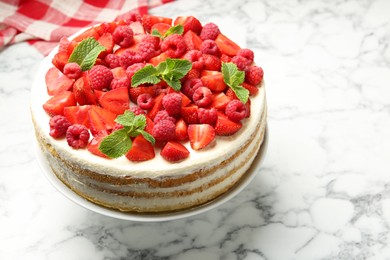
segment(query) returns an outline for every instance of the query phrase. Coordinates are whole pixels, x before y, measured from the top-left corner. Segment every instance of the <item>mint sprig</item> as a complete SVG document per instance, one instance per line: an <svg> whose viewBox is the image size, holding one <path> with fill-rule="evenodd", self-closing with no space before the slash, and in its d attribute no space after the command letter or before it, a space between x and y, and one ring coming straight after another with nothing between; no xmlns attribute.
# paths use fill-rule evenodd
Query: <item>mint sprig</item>
<svg viewBox="0 0 390 260"><path fill-rule="evenodd" d="M192 63L185 59L172 59L168 58L163 62L162 62L156 67L149 65L146 66L135 73L132 78L131 87L136 87L142 84L148 83L152 84L156 84L163 80L170 86L175 90L178 91L181 89L181 84L180 79L184 77L192 67Z"/></svg>
<svg viewBox="0 0 390 260"><path fill-rule="evenodd" d="M74 49L72 53L69 58L68 62L75 62L80 65L82 71L90 70L95 63L98 56L101 52L105 50L105 47L99 43L96 39L90 37L86 39L85 39L78 44Z"/></svg>
<svg viewBox="0 0 390 260"><path fill-rule="evenodd" d="M178 25L173 26L168 29L164 34L163 36L157 29L153 29L151 35L154 36L158 37L162 39L164 39L170 35L175 34L177 34L182 35L184 31L184 27L182 25L178 24Z"/></svg>
<svg viewBox="0 0 390 260"><path fill-rule="evenodd" d="M111 158L116 158L120 157L125 154L130 150L132 146L132 142L131 137L135 137L141 134L148 141L154 145L155 141L154 137L144 130L146 123L146 117L143 115L135 115L132 111L127 110L124 114L118 115L115 121L123 126L123 128L115 131L110 134L104 138L99 146L99 150L106 155Z"/></svg>
<svg viewBox="0 0 390 260"><path fill-rule="evenodd" d="M242 85L245 79L245 72L238 70L237 66L233 63L229 62L230 63L222 63L222 67L221 69L223 76L224 81L233 91L239 99L241 102L245 104L248 100L249 96L249 91L245 88Z"/></svg>

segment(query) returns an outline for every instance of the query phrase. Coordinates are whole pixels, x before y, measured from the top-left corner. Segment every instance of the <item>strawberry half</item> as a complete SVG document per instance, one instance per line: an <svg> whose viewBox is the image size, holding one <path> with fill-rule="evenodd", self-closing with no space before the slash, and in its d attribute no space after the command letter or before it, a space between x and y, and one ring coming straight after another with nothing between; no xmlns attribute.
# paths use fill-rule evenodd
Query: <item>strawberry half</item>
<svg viewBox="0 0 390 260"><path fill-rule="evenodd" d="M176 139L179 141L183 141L188 139L188 128L186 123L181 117L176 123L176 127L175 131Z"/></svg>
<svg viewBox="0 0 390 260"><path fill-rule="evenodd" d="M211 90L215 92L219 92L224 91L227 86L224 81L223 78L223 76L221 72L216 73L218 74L213 75L209 75L201 77L201 80L204 86L208 87Z"/></svg>
<svg viewBox="0 0 390 260"><path fill-rule="evenodd" d="M79 105L93 105L97 104L97 100L93 90L90 85L86 75L83 76L76 80L73 86L73 92L76 100Z"/></svg>
<svg viewBox="0 0 390 260"><path fill-rule="evenodd" d="M162 93L161 94L154 98L154 104L152 108L148 111L147 115L150 119L154 120L155 117L158 112L159 111L163 109L163 107L162 100L165 95L166 94Z"/></svg>
<svg viewBox="0 0 390 260"><path fill-rule="evenodd" d="M148 141L141 135L139 135L133 140L131 149L127 152L126 157L128 160L133 161L144 161L153 159L155 156L154 148L152 144Z"/></svg>
<svg viewBox="0 0 390 260"><path fill-rule="evenodd" d="M89 120L88 115L90 108L91 110L91 105L84 105L82 106L73 106L65 107L64 110L64 115L68 120L71 124L80 124L85 126L89 129Z"/></svg>
<svg viewBox="0 0 390 260"><path fill-rule="evenodd" d="M156 30L162 35L164 35L166 32L171 26L169 24L163 23L157 23L152 26L151 31Z"/></svg>
<svg viewBox="0 0 390 260"><path fill-rule="evenodd" d="M199 122L198 115L198 106L194 105L189 105L191 106L182 107L181 110L181 114L184 121L188 124L196 124Z"/></svg>
<svg viewBox="0 0 390 260"><path fill-rule="evenodd" d="M145 30L141 23L142 22L136 21L134 22L132 22L129 26L133 31L134 35L143 34L145 34Z"/></svg>
<svg viewBox="0 0 390 260"><path fill-rule="evenodd" d="M45 82L47 87L47 91L49 95L54 95L62 91L67 90L71 90L74 80L73 80L69 78L58 69L55 67L51 67L47 72L45 76Z"/></svg>
<svg viewBox="0 0 390 260"><path fill-rule="evenodd" d="M139 96L142 94L146 94L144 93L150 94L153 98L155 95L155 88L151 86L139 86L137 87L130 87L129 90L130 99L133 103L137 104L138 95Z"/></svg>
<svg viewBox="0 0 390 260"><path fill-rule="evenodd" d="M234 42L224 35L220 33L215 40L215 42L217 45L222 54L225 54L232 57L233 56L237 55L238 52L241 48Z"/></svg>
<svg viewBox="0 0 390 260"><path fill-rule="evenodd" d="M63 115L65 107L74 106L77 104L74 95L71 91L63 91L59 93L50 98L47 102L43 104L43 108L50 116L59 115Z"/></svg>
<svg viewBox="0 0 390 260"><path fill-rule="evenodd" d="M217 121L215 124L215 134L225 136L232 135L241 129L242 125L241 122L235 122L229 119L225 114L221 112L217 112Z"/></svg>
<svg viewBox="0 0 390 260"><path fill-rule="evenodd" d="M170 141L165 144L165 145L161 151L160 154L165 160L172 162L176 162L185 159L189 157L190 153L186 147L182 144L178 142L174 141Z"/></svg>
<svg viewBox="0 0 390 260"><path fill-rule="evenodd" d="M113 89L109 91L104 93L101 97L99 101L102 107L116 114L123 114L128 108L129 110L129 102L130 102L128 93L128 89L125 87L120 87L122 88Z"/></svg>
<svg viewBox="0 0 390 260"><path fill-rule="evenodd" d="M101 135L99 136L95 136L89 143L87 147L88 151L94 154L103 158L109 159L109 157L100 151L99 148L101 142L104 138L106 136Z"/></svg>
<svg viewBox="0 0 390 260"><path fill-rule="evenodd" d="M159 16L148 15L144 14L142 18L142 24L146 31L150 31L153 25L159 23L165 23L169 25L173 24L172 23L172 19L170 18L163 17Z"/></svg>
<svg viewBox="0 0 390 260"><path fill-rule="evenodd" d="M185 33L191 30L192 31L198 35L199 35L203 27L202 26L199 20L193 16L180 16L175 19L174 24L175 25L181 24L182 25L184 29L184 33Z"/></svg>
<svg viewBox="0 0 390 260"><path fill-rule="evenodd" d="M201 38L195 33L192 31L187 31L183 36L183 37L187 50L200 50L200 46L202 42Z"/></svg>
<svg viewBox="0 0 390 260"><path fill-rule="evenodd" d="M213 97L213 101L211 105L211 106L220 111L224 111L226 107L226 105L233 99L230 97L226 96L224 92L219 92L221 93L214 94Z"/></svg>
<svg viewBox="0 0 390 260"><path fill-rule="evenodd" d="M211 143L215 138L215 131L213 127L211 125L207 124L192 124L188 126L188 135L192 149L197 150L199 150L205 147Z"/></svg>

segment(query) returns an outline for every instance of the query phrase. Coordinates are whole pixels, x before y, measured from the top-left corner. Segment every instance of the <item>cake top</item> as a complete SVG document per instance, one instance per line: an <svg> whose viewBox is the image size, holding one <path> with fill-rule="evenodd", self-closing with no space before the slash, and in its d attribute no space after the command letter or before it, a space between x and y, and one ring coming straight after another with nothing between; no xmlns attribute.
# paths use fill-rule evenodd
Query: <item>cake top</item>
<svg viewBox="0 0 390 260"><path fill-rule="evenodd" d="M66 139L68 145L74 149L86 149L94 155L109 159L123 156L132 161L142 161L154 159L157 147L164 159L170 162L182 161L189 157L191 150L211 149L218 136L235 136L251 113L251 97L257 95L263 78L263 70L253 63L254 55L253 51L242 48L220 32L218 26L212 23L202 24L194 16L179 17L174 20L170 18L147 15L142 17L134 15L130 19L106 23L90 28L71 39L62 38L57 52L52 59L53 67L47 71L45 78L48 94L51 96L42 107L50 117L50 135L56 139ZM182 144L190 142L190 149Z"/></svg>

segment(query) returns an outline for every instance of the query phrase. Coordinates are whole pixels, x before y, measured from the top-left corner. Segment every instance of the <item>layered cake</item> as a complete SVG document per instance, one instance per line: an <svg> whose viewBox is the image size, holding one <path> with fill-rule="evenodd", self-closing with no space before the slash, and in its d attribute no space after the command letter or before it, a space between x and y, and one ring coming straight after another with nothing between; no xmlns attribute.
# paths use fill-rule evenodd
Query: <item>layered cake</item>
<svg viewBox="0 0 390 260"><path fill-rule="evenodd" d="M199 20L191 16L174 19L148 15L141 17L134 15L127 19L105 23L87 29L70 38L62 38L60 44L41 64L32 91L31 113L37 141L53 172L62 182L79 195L99 205L126 212L169 212L197 206L212 200L228 191L244 176L255 158L264 140L267 112L262 68L254 63L254 51L238 46L213 23L202 24Z"/></svg>

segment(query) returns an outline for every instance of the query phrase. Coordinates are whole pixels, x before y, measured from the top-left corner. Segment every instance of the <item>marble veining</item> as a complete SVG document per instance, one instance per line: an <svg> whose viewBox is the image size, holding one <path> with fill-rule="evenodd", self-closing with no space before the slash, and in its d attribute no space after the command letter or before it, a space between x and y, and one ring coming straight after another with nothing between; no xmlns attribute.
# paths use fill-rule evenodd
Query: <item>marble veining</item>
<svg viewBox="0 0 390 260"><path fill-rule="evenodd" d="M31 82L43 56L26 44L19 44L0 50L0 141L0 259L99 260L118 259L248 259L276 260L291 259L390 259L390 15L390 0L277 1L263 0L226 1L220 0L179 0L153 10L153 14L166 16L195 15L203 21L224 21L220 28L227 27L236 32L231 37L255 51L257 63L264 68L269 110L269 144L266 158L254 181L232 200L215 209L193 217L161 223L144 223L119 220L97 214L82 208L63 197L44 177L36 161L33 146L33 134L29 111Z"/></svg>

